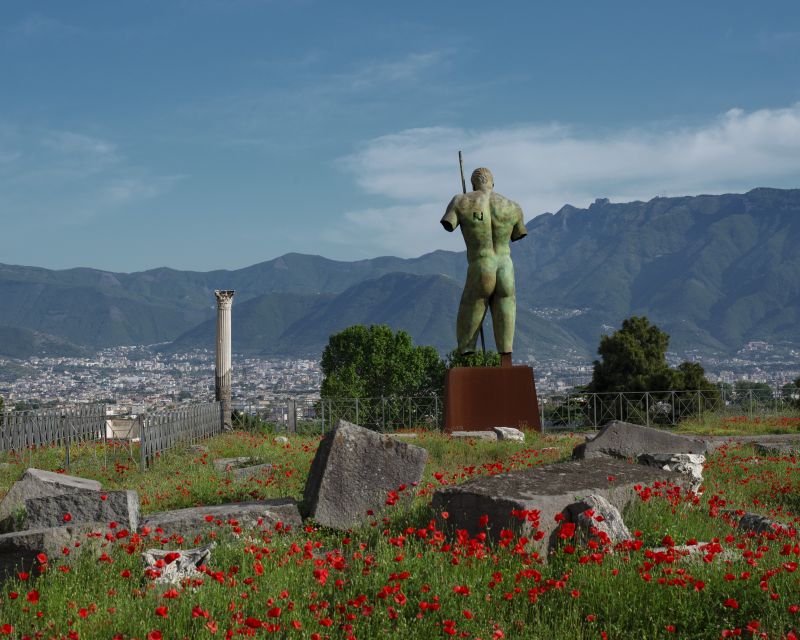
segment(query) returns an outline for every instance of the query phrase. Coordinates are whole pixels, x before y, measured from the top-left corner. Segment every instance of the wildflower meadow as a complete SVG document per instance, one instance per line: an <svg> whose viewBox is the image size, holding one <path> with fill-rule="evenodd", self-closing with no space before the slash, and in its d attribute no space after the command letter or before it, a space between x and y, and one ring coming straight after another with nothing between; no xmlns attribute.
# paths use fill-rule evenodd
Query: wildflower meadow
<svg viewBox="0 0 800 640"><path fill-rule="evenodd" d="M236 521L209 521L207 534L195 540L170 539L162 530L126 531L112 522L85 542L92 552L66 547L58 557L40 557L36 570L9 578L0 589L0 638L114 638L127 639L268 637L324 639L415 638L524 639L667 638L796 638L800 633L800 456L757 457L749 445L726 444L707 460L702 488L695 494L670 486L638 487L639 498L623 515L634 538L616 545L578 541L569 527L561 529L562 544L547 559L539 556L528 542L511 531L502 531L498 543L489 543L486 533L446 532L447 513L433 514L429 503L436 488L482 476L565 460L580 437L528 433L526 443L456 440L431 432L414 441L430 452L423 482L391 491L383 514L365 514L365 525L341 534L308 522L300 529L281 525L243 532ZM287 444L276 444L271 433L231 432L206 441L208 451L198 455L186 449L166 453L146 472L121 456L112 464L98 465L96 451L74 451L70 473L100 480L105 489L138 489L144 512L241 500L290 496L299 500L319 438L292 436ZM198 576L177 586L156 583L157 572L145 572L140 554L144 549L193 546L216 541L210 560ZM270 473L239 481L213 472L213 458L247 454L274 463ZM63 462L58 451L42 449L16 459L0 471L0 496L27 465L56 470ZM767 515L787 526L759 535L738 531L736 515L747 511ZM485 531L493 522L481 519Z"/></svg>

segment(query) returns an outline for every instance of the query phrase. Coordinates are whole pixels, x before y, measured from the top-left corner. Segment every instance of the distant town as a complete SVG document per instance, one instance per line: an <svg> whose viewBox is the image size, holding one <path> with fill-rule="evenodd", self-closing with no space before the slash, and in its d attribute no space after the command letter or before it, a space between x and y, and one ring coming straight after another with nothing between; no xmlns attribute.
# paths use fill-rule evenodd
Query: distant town
<svg viewBox="0 0 800 640"><path fill-rule="evenodd" d="M126 346L105 349L90 357L33 357L26 360L0 358L0 393L9 408L20 408L106 401L121 413L137 412L154 408L214 399L214 352L205 349L176 354L161 353L154 347ZM264 411L277 401L292 397L303 403L319 399L322 376L319 361L308 359L276 359L233 354L233 407L246 412ZM765 342L750 342L734 356L725 358L668 353L668 361L674 366L687 359L701 361L711 381L732 383L738 380L765 382L776 390L785 384L800 377L800 351L775 346ZM577 354L566 354L564 359L526 362L534 367L539 395L564 393L591 380L592 364Z"/></svg>

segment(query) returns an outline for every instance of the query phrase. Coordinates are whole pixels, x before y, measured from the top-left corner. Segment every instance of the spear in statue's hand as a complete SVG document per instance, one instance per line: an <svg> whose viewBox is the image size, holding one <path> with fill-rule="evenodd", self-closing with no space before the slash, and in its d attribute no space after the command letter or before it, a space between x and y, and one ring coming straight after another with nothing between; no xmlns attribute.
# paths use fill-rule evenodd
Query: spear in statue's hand
<svg viewBox="0 0 800 640"><path fill-rule="evenodd" d="M459 150L458 155L459 159L460 173L462 186L462 190L463 194L467 194L463 165L463 161L462 152L463 151ZM486 351L485 346L485 340L484 336L483 323L485 319L486 314L488 310L488 305L482 318L479 329L479 332L482 350L484 354L484 360Z"/></svg>

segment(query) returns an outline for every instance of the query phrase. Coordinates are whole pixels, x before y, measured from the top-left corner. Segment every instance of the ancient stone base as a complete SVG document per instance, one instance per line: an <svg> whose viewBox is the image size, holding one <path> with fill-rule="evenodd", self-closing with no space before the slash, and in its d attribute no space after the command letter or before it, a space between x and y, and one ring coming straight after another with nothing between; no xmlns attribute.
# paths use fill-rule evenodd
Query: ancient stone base
<svg viewBox="0 0 800 640"><path fill-rule="evenodd" d="M421 480L428 452L424 449L362 427L340 420L333 431L327 434L320 444L312 464L305 487L304 500L310 517L325 526L340 529L347 529L364 521L369 510L376 513L384 509L390 491L397 491L401 485L405 485L411 494L413 484Z"/></svg>
<svg viewBox="0 0 800 640"><path fill-rule="evenodd" d="M32 468L27 468L20 480L14 483L0 503L0 532L28 529L25 519L25 500L30 499L65 494L86 493L93 495L100 491L101 485L98 481Z"/></svg>
<svg viewBox="0 0 800 640"><path fill-rule="evenodd" d="M61 562L76 555L92 544L86 534L93 530L92 525L78 525L20 531L0 535L0 580L14 575L21 570L35 575L36 566L41 565L36 555L43 553L50 559L56 559ZM100 532L104 528L98 524L94 529ZM70 550L70 556L65 556L64 549Z"/></svg>
<svg viewBox="0 0 800 640"><path fill-rule="evenodd" d="M475 431L454 431L449 434L452 438L461 439L476 439L490 441L494 442L498 440L498 436L496 432L492 430L488 431L477 430Z"/></svg>
<svg viewBox="0 0 800 640"><path fill-rule="evenodd" d="M606 456L636 460L642 454L667 454L680 453L705 455L707 450L706 443L699 439L670 433L664 430L618 421L612 421L605 425L597 434L575 447L572 458L578 459L604 457Z"/></svg>
<svg viewBox="0 0 800 640"><path fill-rule="evenodd" d="M508 427L541 431L541 426L533 370L528 366L507 367L455 367L447 372L445 382L445 432L459 431L490 430L494 427Z"/></svg>
<svg viewBox="0 0 800 640"><path fill-rule="evenodd" d="M140 531L148 529L151 536L156 535L162 538L177 536L183 538L185 542L190 543L198 536L202 536L211 531L233 531L234 527L243 530L251 529L272 528L279 523L284 527L300 527L302 523L296 502L290 498L234 503L211 506L195 507L149 514L141 522Z"/></svg>
<svg viewBox="0 0 800 640"><path fill-rule="evenodd" d="M106 527L112 522L116 522L120 527L134 532L138 529L139 515L139 499L136 490L118 491L76 492L24 500L27 517L26 526L31 529L35 529L64 526L68 522L74 525L85 523L102 523Z"/></svg>
<svg viewBox="0 0 800 640"><path fill-rule="evenodd" d="M635 485L650 486L656 482L670 482L683 486L690 481L685 475L611 458L600 458L591 460L578 460L532 468L527 470L478 478L461 484L440 489L434 494L432 506L437 513L448 512L448 519L442 519L442 524L452 531L463 529L474 535L484 530L480 524L481 516L488 516L487 534L490 539L498 540L501 529L510 529L532 539L537 530L527 518L513 516L512 511L538 512L538 530L545 535L534 547L542 553L554 548L558 540L558 525L554 517L560 513L567 520L571 517L569 507L585 497L593 494L604 498L621 512L630 501L636 497Z"/></svg>
<svg viewBox="0 0 800 640"><path fill-rule="evenodd" d="M255 459L248 457L237 457L235 458L227 458L215 459L213 463L216 471L223 474L228 474L239 480L255 477L272 473L273 465L268 463L258 463Z"/></svg>

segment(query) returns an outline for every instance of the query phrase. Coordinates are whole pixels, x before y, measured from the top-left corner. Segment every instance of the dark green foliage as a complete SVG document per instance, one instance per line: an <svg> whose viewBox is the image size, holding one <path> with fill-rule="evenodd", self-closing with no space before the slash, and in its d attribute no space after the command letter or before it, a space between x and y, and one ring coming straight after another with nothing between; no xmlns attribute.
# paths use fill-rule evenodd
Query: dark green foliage
<svg viewBox="0 0 800 640"><path fill-rule="evenodd" d="M404 331L393 332L387 325L355 325L331 336L322 354L321 366L323 375L321 394L323 398L375 398L383 396L422 396L440 393L443 383L444 365L434 347L414 345L409 334Z"/></svg>
<svg viewBox="0 0 800 640"><path fill-rule="evenodd" d="M634 316L623 321L622 328L611 335L602 336L598 352L602 357L602 361L594 361L593 378L586 390L604 394L597 400L601 405L602 415L626 420L644 422L657 422L661 420L672 420L716 408L720 400L718 389L706 379L703 367L697 362L683 362L675 369L671 369L665 359L670 337L645 317ZM658 413L658 402L670 396L669 392L678 392L675 402L671 402L677 415ZM610 392L626 392L624 402ZM656 392L646 396L644 392Z"/></svg>
<svg viewBox="0 0 800 640"><path fill-rule="evenodd" d="M469 367L490 366L495 367L500 366L501 362L500 354L493 350L488 350L484 352L481 350L468 354L462 354L456 349L446 355L446 368L449 369L456 367Z"/></svg>
<svg viewBox="0 0 800 640"><path fill-rule="evenodd" d="M623 321L622 328L611 335L602 336L598 352L602 359L594 362L593 377L588 389L595 392L624 391L660 391L673 389L676 378L675 372L670 369L666 361L666 351L669 344L669 336L654 325L645 317L634 316Z"/></svg>

